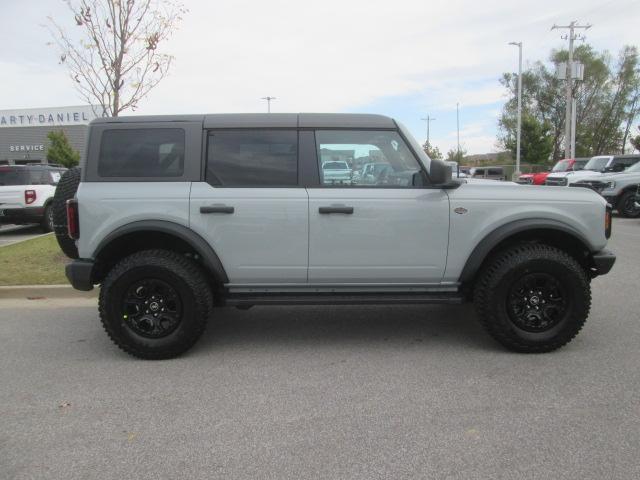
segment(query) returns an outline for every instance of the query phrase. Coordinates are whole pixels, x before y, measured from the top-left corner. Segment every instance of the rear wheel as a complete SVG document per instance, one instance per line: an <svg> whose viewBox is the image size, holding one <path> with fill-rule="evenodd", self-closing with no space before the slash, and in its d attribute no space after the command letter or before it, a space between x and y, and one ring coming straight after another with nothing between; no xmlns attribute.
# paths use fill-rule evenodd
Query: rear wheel
<svg viewBox="0 0 640 480"><path fill-rule="evenodd" d="M50 203L45 209L43 219L41 225L42 230L46 233L52 232L54 227L53 214L53 209Z"/></svg>
<svg viewBox="0 0 640 480"><path fill-rule="evenodd" d="M617 204L617 209L620 214L625 217L630 218L635 218L640 216L640 208L635 206L636 200L636 196L635 191L626 191L620 198Z"/></svg>
<svg viewBox="0 0 640 480"><path fill-rule="evenodd" d="M589 278L579 263L565 252L554 247L538 244L523 244L504 251L492 258L480 274L474 293L474 301L480 321L491 336L509 349L520 352L539 353L552 351L570 342L582 328L589 313L591 298Z"/></svg>
<svg viewBox="0 0 640 480"><path fill-rule="evenodd" d="M202 269L191 259L181 254L163 250L149 250L136 253L122 260L110 271L102 285L99 302L100 317L105 330L116 345L126 352L136 357L148 359L165 359L177 356L191 348L202 334L212 310L212 294Z"/></svg>

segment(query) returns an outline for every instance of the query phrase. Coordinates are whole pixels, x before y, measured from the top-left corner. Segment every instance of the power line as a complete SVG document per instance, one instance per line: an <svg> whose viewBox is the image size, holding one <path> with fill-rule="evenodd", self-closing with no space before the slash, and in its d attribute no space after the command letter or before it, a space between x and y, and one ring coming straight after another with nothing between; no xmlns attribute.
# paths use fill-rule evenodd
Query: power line
<svg viewBox="0 0 640 480"><path fill-rule="evenodd" d="M568 29L569 33L564 35L560 38L569 40L569 56L566 68L566 102L565 125L565 158L575 158L575 144L572 138L575 138L572 132L572 111L573 95L572 91L573 83L573 52L575 40L584 40L584 36L575 34L575 29L589 29L592 25L588 24L584 25L579 25L577 21L573 21L568 25L554 25L550 30L561 29Z"/></svg>
<svg viewBox="0 0 640 480"><path fill-rule="evenodd" d="M260 98L267 101L267 105L268 109L267 108L267 113L271 113L270 106L271 101L276 99L276 97L272 96L268 96Z"/></svg>
<svg viewBox="0 0 640 480"><path fill-rule="evenodd" d="M435 118L431 117L429 115L425 118L422 118L420 119L427 122L427 133L426 140L427 144L429 144L430 138L430 124L431 122L436 120Z"/></svg>

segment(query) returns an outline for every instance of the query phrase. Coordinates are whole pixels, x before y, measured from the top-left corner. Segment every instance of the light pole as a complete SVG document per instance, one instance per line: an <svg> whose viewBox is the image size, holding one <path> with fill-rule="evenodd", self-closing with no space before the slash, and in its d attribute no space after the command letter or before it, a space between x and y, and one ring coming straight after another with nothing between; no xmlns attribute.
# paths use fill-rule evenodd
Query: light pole
<svg viewBox="0 0 640 480"><path fill-rule="evenodd" d="M575 29L582 29L586 30L592 27L590 24L584 25L578 25L576 21L572 21L569 25L563 26L559 26L554 24L551 30L560 29L568 29L569 33L561 38L569 40L569 49L568 60L566 68L566 101L565 124L565 158L572 158L575 148L571 138L575 138L572 132L572 111L573 97L572 93L573 81L573 55L574 41L579 38L574 32Z"/></svg>
<svg viewBox="0 0 640 480"><path fill-rule="evenodd" d="M519 50L519 67L518 72L517 95L517 129L516 162L515 172L513 174L513 179L517 180L521 173L520 170L521 148L521 132L522 100L522 42L510 42L509 45L517 46Z"/></svg>
<svg viewBox="0 0 640 480"><path fill-rule="evenodd" d="M428 116L426 118L422 118L420 119L427 122L427 132L426 141L428 145L429 144L430 138L430 124L431 122L436 120L435 118Z"/></svg>
<svg viewBox="0 0 640 480"><path fill-rule="evenodd" d="M276 99L276 97L270 96L265 96L267 97L262 97L262 99L267 101L268 111L267 113L270 113L270 105L271 101Z"/></svg>
<svg viewBox="0 0 640 480"><path fill-rule="evenodd" d="M457 159L460 163L461 158L460 157L460 134L459 113L459 104L457 101L456 106L456 113L457 133Z"/></svg>

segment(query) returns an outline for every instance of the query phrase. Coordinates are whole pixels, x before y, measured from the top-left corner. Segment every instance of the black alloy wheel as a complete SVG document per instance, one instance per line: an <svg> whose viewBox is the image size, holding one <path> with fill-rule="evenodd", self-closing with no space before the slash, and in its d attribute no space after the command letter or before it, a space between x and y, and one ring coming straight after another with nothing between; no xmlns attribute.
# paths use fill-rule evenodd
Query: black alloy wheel
<svg viewBox="0 0 640 480"><path fill-rule="evenodd" d="M557 279L546 273L530 273L523 276L512 285L507 298L507 312L512 322L520 329L530 332L544 332L556 326L562 319L568 308L568 301L565 290Z"/></svg>
<svg viewBox="0 0 640 480"><path fill-rule="evenodd" d="M122 311L122 317L126 325L139 335L149 338L162 338L172 333L178 326L182 319L182 301L177 291L169 284L159 279L151 278L133 282L126 292L123 300Z"/></svg>

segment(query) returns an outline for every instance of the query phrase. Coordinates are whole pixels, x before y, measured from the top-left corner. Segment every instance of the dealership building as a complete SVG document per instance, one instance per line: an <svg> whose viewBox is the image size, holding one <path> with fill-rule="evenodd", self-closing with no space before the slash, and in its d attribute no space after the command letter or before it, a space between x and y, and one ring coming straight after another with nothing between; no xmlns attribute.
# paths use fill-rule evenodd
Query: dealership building
<svg viewBox="0 0 640 480"><path fill-rule="evenodd" d="M46 157L50 142L47 137L48 132L62 130L66 135L71 146L82 154L85 145L89 122L98 116L91 105L80 106L10 110L0 110L0 165L12 164L47 163Z"/></svg>

